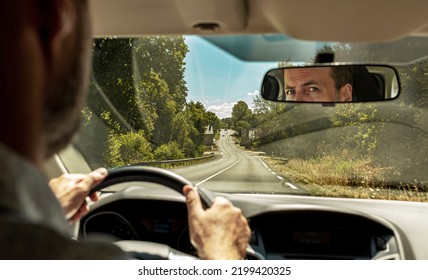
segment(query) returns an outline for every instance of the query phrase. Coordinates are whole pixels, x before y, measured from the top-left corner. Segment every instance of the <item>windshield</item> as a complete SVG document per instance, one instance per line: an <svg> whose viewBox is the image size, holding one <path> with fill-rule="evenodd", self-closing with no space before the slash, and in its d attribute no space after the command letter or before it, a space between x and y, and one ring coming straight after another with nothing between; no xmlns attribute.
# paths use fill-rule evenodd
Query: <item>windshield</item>
<svg viewBox="0 0 428 280"><path fill-rule="evenodd" d="M75 145L92 169L102 166L110 168L126 165L156 166L169 169L208 189L223 192L286 194L422 201L427 201L428 155L427 69L428 39L412 37L389 43L361 44L299 41L280 35L259 35L201 37L197 36L122 38L100 38L93 41L93 68L87 105L82 112L82 128ZM283 104L263 100L259 93L264 75L268 70L282 65L312 63L315 55L322 51L334 52L336 62L389 63L397 68L402 89L399 97L393 101L344 104L325 106L318 104Z"/></svg>

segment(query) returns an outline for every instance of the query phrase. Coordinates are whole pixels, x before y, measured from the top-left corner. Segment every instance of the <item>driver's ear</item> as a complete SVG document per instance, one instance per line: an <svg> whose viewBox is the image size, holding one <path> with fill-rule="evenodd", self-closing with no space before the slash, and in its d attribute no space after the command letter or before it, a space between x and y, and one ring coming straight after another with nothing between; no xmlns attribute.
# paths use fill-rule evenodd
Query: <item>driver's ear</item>
<svg viewBox="0 0 428 280"><path fill-rule="evenodd" d="M340 88L339 93L339 101L342 102L351 102L352 100L352 89L353 91L352 85L348 83L349 84L346 84L342 87Z"/></svg>
<svg viewBox="0 0 428 280"><path fill-rule="evenodd" d="M52 61L61 50L63 41L71 34L74 28L76 19L76 8L73 0L48 0L41 3L37 3L34 5L38 5L38 11L36 19L38 28L40 41L42 46L45 57L50 64Z"/></svg>

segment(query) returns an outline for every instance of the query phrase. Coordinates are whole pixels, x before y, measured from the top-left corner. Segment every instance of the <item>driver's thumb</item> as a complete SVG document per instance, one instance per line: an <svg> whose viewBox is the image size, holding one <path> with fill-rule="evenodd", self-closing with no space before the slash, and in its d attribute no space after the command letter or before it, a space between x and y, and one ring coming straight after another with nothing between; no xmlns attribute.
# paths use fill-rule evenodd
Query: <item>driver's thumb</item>
<svg viewBox="0 0 428 280"><path fill-rule="evenodd" d="M196 215L200 215L203 211L203 210L199 194L196 187L194 187L186 185L183 189L183 192L186 198L189 215L192 214Z"/></svg>

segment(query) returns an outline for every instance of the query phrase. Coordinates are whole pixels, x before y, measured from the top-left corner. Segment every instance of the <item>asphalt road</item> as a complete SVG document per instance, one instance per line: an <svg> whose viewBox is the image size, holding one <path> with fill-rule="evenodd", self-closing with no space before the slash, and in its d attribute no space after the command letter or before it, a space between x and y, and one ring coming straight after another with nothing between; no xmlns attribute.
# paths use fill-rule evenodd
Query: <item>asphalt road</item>
<svg viewBox="0 0 428 280"><path fill-rule="evenodd" d="M213 191L247 193L279 193L302 194L307 192L280 174L276 174L263 160L258 154L248 151L242 149L233 143L233 138L230 131L221 136L217 143L219 150L217 159L212 161L197 165L175 169L174 172L183 176L193 182L196 186L200 186Z"/></svg>

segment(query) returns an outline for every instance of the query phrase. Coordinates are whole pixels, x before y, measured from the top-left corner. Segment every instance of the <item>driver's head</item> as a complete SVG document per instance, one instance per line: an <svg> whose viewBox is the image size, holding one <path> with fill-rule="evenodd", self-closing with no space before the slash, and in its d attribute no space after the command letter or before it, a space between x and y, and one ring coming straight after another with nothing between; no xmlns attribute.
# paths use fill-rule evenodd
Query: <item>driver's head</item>
<svg viewBox="0 0 428 280"><path fill-rule="evenodd" d="M0 34L1 38L0 49L0 118L2 122L0 133L0 142L37 164L66 146L78 128L81 107L84 100L87 84L90 43L90 32L86 0L13 0L15 1L0 1Z"/></svg>
<svg viewBox="0 0 428 280"><path fill-rule="evenodd" d="M352 101L352 67L340 66L338 67L309 67L284 69L284 89L287 100L310 102L345 102Z"/></svg>

